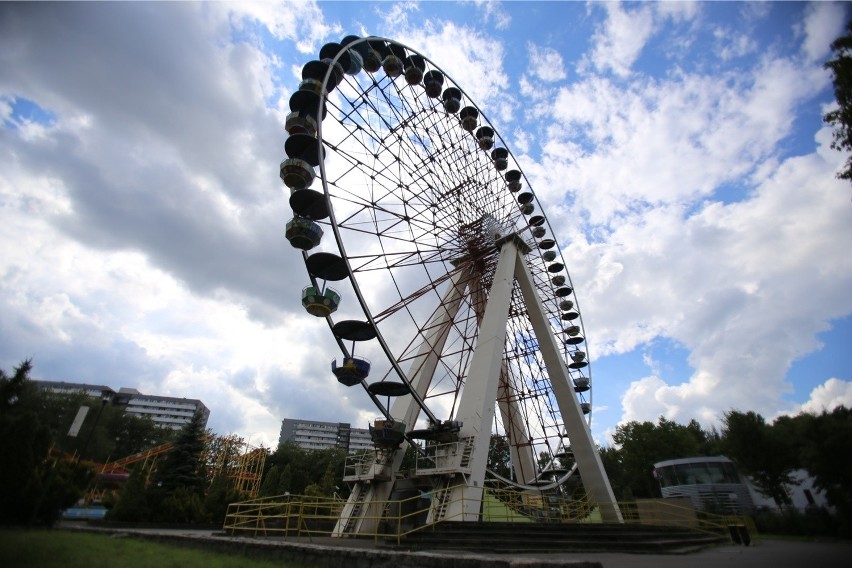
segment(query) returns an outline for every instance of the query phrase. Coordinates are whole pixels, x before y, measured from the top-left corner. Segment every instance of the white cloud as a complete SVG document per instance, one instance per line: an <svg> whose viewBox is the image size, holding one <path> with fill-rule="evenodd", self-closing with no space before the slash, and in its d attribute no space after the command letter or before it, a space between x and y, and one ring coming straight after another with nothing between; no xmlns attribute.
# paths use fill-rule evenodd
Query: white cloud
<svg viewBox="0 0 852 568"><path fill-rule="evenodd" d="M106 384L116 388L128 385L149 393L202 399L213 411L210 426L219 432L276 432L288 399L268 396L282 386L269 384L269 376L301 377L306 371L312 349L323 344L327 332L322 322L305 321L301 314L286 319L275 329L267 328L236 305L214 299L197 297L167 274L152 267L141 253L92 251L70 241L47 224L52 210L65 208L65 200L47 180L30 180L32 193L16 205L19 215L4 216L0 240L3 244L0 266L0 287L4 320L0 333L4 338L4 353L20 359L33 357L35 378ZM0 193L7 204L13 189L8 170L0 181ZM323 399L320 390L337 386L330 373L320 373L329 379L315 384L317 400ZM254 379L252 384L232 384L247 368ZM256 439L268 445L278 441L271 436ZM24 206L30 214L19 214Z"/></svg>
<svg viewBox="0 0 852 568"><path fill-rule="evenodd" d="M239 4L237 15L225 4L6 5L0 7L0 54L15 54L15 64L0 65L0 100L27 99L56 117L48 124L19 120L0 129L0 265L2 364L5 369L33 356L36 378L132 386L149 393L201 398L212 410L210 426L217 431L259 433L253 442L276 443L280 417L306 414L331 420L359 415L368 401L359 397L327 404L329 391L342 395L325 358L312 357L316 348L331 354L337 350L324 322L304 315L297 294L307 279L299 257L282 236L290 210L275 171L282 156L284 91L276 86L279 63L257 40L231 42L232 30L252 37L252 17L262 19L278 37L313 46L326 32L316 5L288 4L281 6Z"/></svg>
<svg viewBox="0 0 852 568"><path fill-rule="evenodd" d="M668 385L657 376L652 375L632 382L622 398L622 420L625 422L633 420L638 421L656 421L657 417L662 416L670 417L670 408L660 400Z"/></svg>
<svg viewBox="0 0 852 568"><path fill-rule="evenodd" d="M313 0L281 0L277 1L254 2L212 3L208 9L214 10L218 9L235 16L228 21L243 31L246 31L240 18L247 18L258 22L265 26L274 37L280 40L292 40L301 53L309 54L318 52L320 43L330 35L341 36L342 28L339 23L328 23L319 5Z"/></svg>
<svg viewBox="0 0 852 568"><path fill-rule="evenodd" d="M339 415L354 416L360 411L349 403L327 404L328 392L343 392L327 368L327 360L318 361L312 356L316 349L333 354L334 344L324 323L297 312L270 329L231 302L197 297L167 274L152 268L139 253L90 251L66 240L43 223L29 218L16 223L4 223L3 242L16 242L15 249L4 247L0 281L6 325L16 321L17 329L1 327L3 336L16 332L7 350L35 359L34 377L132 387L148 393L201 399L212 411L210 425L216 432L257 432L254 443L275 444L280 418L307 411L330 420ZM286 301L298 307L297 294ZM35 264L28 261L36 255L44 262ZM27 351L29 345L40 345L37 351ZM27 234L27 239L13 239L14 235Z"/></svg>
<svg viewBox="0 0 852 568"><path fill-rule="evenodd" d="M628 353L662 336L687 348L693 376L662 379L653 360L649 377L633 377L624 394L622 420L654 420L661 415L684 422L694 417L709 425L727 408L750 408L769 416L789 405L781 398L792 390L785 376L792 362L818 348L817 334L826 330L830 320L852 313L852 301L846 292L852 285L852 269L840 244L851 238L846 191L833 175L844 156L829 149L830 133L826 128L817 133L814 152L784 159L781 153L801 105L823 91L829 82L819 63L769 54L752 63L753 67L710 76L678 69L659 80L634 75L630 84L590 74L550 95L530 88L527 96L546 124L541 164L525 157L524 166L555 230L582 303L590 351L597 356ZM726 204L714 195L724 187Z"/></svg>
<svg viewBox="0 0 852 568"><path fill-rule="evenodd" d="M537 196L549 205L559 203L567 192L573 192L579 208L587 211L592 224L610 223L616 215L655 205L690 202L712 194L719 186L747 175L772 155L780 141L788 135L799 103L815 94L827 84L827 78L820 66L800 67L788 59L764 59L750 74L736 73L715 77L683 73L666 80L636 79L624 87L606 78L590 77L559 89L554 96L537 104L536 111L553 115L548 135L543 141L545 167L529 170L537 179Z"/></svg>
<svg viewBox="0 0 852 568"><path fill-rule="evenodd" d="M747 22L754 22L760 20L766 19L772 11L772 3L768 2L742 2L739 7L739 11L741 18Z"/></svg>
<svg viewBox="0 0 852 568"><path fill-rule="evenodd" d="M801 411L818 414L824 411L830 412L836 408L842 406L852 409L852 382L846 381L836 378L830 378L820 385L813 389L808 400L801 407Z"/></svg>
<svg viewBox="0 0 852 568"><path fill-rule="evenodd" d="M668 19L676 23L680 23L692 21L700 14L702 6L701 2L655 2L653 5L656 11L656 15L661 18Z"/></svg>
<svg viewBox="0 0 852 568"><path fill-rule="evenodd" d="M380 4L374 8L375 13L379 16L386 27L392 29L395 27L409 27L408 15L419 11L419 3L411 0L403 2L398 2L391 4ZM392 39L399 39L394 36L388 36Z"/></svg>
<svg viewBox="0 0 852 568"><path fill-rule="evenodd" d="M531 137L528 131L519 128L514 131L514 140L512 146L518 154L527 154L529 151L531 141Z"/></svg>
<svg viewBox="0 0 852 568"><path fill-rule="evenodd" d="M12 122L13 109L12 104L14 101L7 97L0 97L0 124L8 122Z"/></svg>
<svg viewBox="0 0 852 568"><path fill-rule="evenodd" d="M364 394L338 386L327 367L337 349L323 322L304 315L297 298L306 276L298 253L290 249L280 233L290 212L275 171L281 158L287 94L298 82L289 74L293 49L314 53L327 36L342 33L317 4L5 4L0 7L0 205L0 335L4 368L32 355L43 378L89 380L202 399L213 409L212 426L221 431L266 432L265 442L274 444L283 415L365 423L374 413ZM565 63L556 51L531 44L531 53L551 63L514 82L506 70L507 43L470 22L451 22L420 4L393 5L389 22L374 20L389 35L421 51L443 67L525 155L543 148L543 157L523 156L524 168L545 208L577 285L593 354L624 354L657 337L670 338L690 352L691 377L664 378L655 360L626 388L623 419L712 419L719 408L745 407L769 414L782 405L790 363L815 349L828 321L851 312L852 269L841 246L850 241L848 187L832 177L844 156L829 149L830 131L820 131L814 151L784 152L800 108L825 91L829 81L821 66L837 5L808 7L798 56L783 60L767 50L756 64L738 61L738 70L706 75L698 67L669 68L654 78L639 76L636 64L660 23L698 21L700 3L604 4L607 16L588 49L585 72L575 84L540 88L548 81L565 79ZM813 391L808 409L849 399L849 384L833 378ZM56 117L49 125L13 119L11 101L16 97L34 102ZM499 29L499 4L480 6ZM287 48L266 46L261 24ZM741 54L753 48L751 43L729 36ZM523 126L509 123L523 107Z"/></svg>
<svg viewBox="0 0 852 568"><path fill-rule="evenodd" d="M725 61L750 55L756 52L758 48L758 44L756 40L747 33L743 33L721 26L715 29L713 34L717 44L716 50L720 58Z"/></svg>
<svg viewBox="0 0 852 568"><path fill-rule="evenodd" d="M634 63L638 58L653 31L653 8L649 5L641 5L630 10L625 9L620 3L608 2L602 5L607 13L607 18L603 26L596 31L592 39L594 47L590 55L591 61L597 69L603 71L610 70L616 75L623 78L628 76Z"/></svg>
<svg viewBox="0 0 852 568"><path fill-rule="evenodd" d="M808 61L821 62L828 57L831 43L843 33L846 19L844 6L840 3L828 2L810 3L805 10L804 33L804 39L802 45L802 52Z"/></svg>
<svg viewBox="0 0 852 568"><path fill-rule="evenodd" d="M483 15L483 22L493 22L495 28L499 30L507 30L511 23L511 17L503 8L502 3L498 0L474 0L476 7Z"/></svg>
<svg viewBox="0 0 852 568"><path fill-rule="evenodd" d="M510 83L503 65L505 54L504 45L497 39L466 25L459 25L453 22L426 19L418 21L415 25L396 25L389 28L390 37L427 56L450 76L497 128L498 132L502 131L501 125L511 120L515 103L510 92Z"/></svg>
<svg viewBox="0 0 852 568"><path fill-rule="evenodd" d="M527 44L529 60L529 64L528 68L533 75L546 82L555 82L566 78L564 63L560 54L554 49L550 47L540 47L531 42Z"/></svg>
<svg viewBox="0 0 852 568"><path fill-rule="evenodd" d="M708 424L717 421L719 409L748 408L770 416L785 405L780 396L791 389L784 376L792 362L817 348L816 335L828 329L828 321L852 312L852 301L847 292L852 284L852 266L842 244L852 237L848 218L848 203L842 184L831 176L837 157L827 149L827 135L822 132L820 153L788 159L758 187L752 199L727 205L715 202L689 218L657 211L644 214L642 222L629 218L610 238L606 247L570 245L568 254L581 273L574 280L593 284L583 288L588 337L598 337L594 352L626 352L656 336L671 338L690 349L689 363L696 371L687 382L669 385L657 377L637 379L625 392L623 420L646 420L661 415L685 421L694 416ZM814 405L840 396L836 382L813 395ZM614 265L620 267L613 277L598 276ZM596 256L593 268L584 258Z"/></svg>

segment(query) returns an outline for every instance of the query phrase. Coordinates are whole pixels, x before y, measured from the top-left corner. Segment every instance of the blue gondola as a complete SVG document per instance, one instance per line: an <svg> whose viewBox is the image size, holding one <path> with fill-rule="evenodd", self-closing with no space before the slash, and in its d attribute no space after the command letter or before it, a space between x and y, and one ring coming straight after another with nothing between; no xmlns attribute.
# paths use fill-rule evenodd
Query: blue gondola
<svg viewBox="0 0 852 568"><path fill-rule="evenodd" d="M332 371L339 382L347 386L352 386L359 383L368 376L371 366L370 361L364 358L354 357L344 358L341 365L338 368L336 360L332 361Z"/></svg>

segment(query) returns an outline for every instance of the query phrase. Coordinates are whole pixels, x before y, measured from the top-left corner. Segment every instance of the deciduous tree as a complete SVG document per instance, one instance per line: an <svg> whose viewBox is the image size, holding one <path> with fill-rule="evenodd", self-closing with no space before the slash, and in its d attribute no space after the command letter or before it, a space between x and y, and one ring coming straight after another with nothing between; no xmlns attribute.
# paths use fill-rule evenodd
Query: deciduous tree
<svg viewBox="0 0 852 568"><path fill-rule="evenodd" d="M838 38L830 45L834 55L824 66L832 72L835 96L838 106L824 115L824 121L834 128L832 148L843 151L852 151L852 20L847 25L847 34ZM852 181L852 156L850 156L843 167L837 174L838 178Z"/></svg>
<svg viewBox="0 0 852 568"><path fill-rule="evenodd" d="M490 441L487 465L488 469L501 476L508 479L512 479L510 448L508 441L505 436L492 434Z"/></svg>
<svg viewBox="0 0 852 568"><path fill-rule="evenodd" d="M825 492L829 502L835 506L844 525L843 530L846 535L852 534L852 482L849 477L852 470L852 409L839 407L829 412L824 412L812 418L806 425L807 444L802 447L803 464L814 477L816 486Z"/></svg>
<svg viewBox="0 0 852 568"><path fill-rule="evenodd" d="M60 454L49 459L48 450L56 443L50 425L51 416L44 412L45 394L28 379L33 364L28 360L17 367L11 377L0 369L0 478L0 523L21 523L52 525L58 518L61 510L73 504L82 495L92 472L85 466L73 461L63 460Z"/></svg>
<svg viewBox="0 0 852 568"><path fill-rule="evenodd" d="M779 508L789 505L791 501L786 487L797 483L792 474L796 464L796 458L789 440L784 439L779 430L772 429L759 414L752 411L747 412L729 411L724 414L723 422L721 446L725 454L735 462L741 471L749 476L758 490L775 501Z"/></svg>
<svg viewBox="0 0 852 568"><path fill-rule="evenodd" d="M699 424L694 420L685 426L660 416L657 423L632 421L617 427L612 439L617 447L616 453L610 452L602 452L602 460L610 476L614 491L619 499L647 498L660 496L658 484L652 475L654 463L666 460L700 456L703 449L707 446L708 434L702 430Z"/></svg>

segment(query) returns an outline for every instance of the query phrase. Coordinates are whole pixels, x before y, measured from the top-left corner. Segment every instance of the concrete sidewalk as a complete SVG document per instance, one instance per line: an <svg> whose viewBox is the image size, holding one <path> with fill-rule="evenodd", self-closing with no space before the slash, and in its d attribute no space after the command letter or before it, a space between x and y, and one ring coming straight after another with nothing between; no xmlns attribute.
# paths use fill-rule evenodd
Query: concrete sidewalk
<svg viewBox="0 0 852 568"><path fill-rule="evenodd" d="M678 567L701 568L840 568L852 565L852 542L802 542L771 540L762 540L751 546L725 545L708 548L691 554L677 555L606 553L576 553L566 554L564 558L598 561L603 568L673 568Z"/></svg>
<svg viewBox="0 0 852 568"><path fill-rule="evenodd" d="M84 523L62 523L59 528L97 532L117 533L168 543L300 563L306 566L353 568L398 568L407 567L442 568L531 568L535 567L612 568L672 568L677 567L700 568L824 568L845 567L852 564L852 542L805 542L762 540L748 547L737 545L722 545L687 554L644 554L579 552L505 555L436 550L411 552L379 547L370 539L229 537L217 532L194 530L146 529L121 529L89 526Z"/></svg>

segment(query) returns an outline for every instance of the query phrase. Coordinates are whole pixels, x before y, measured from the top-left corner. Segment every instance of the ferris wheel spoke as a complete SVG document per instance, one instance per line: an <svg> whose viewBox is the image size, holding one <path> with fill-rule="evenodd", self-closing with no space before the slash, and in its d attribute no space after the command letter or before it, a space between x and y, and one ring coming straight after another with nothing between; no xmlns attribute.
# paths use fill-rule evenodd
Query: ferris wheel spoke
<svg viewBox="0 0 852 568"><path fill-rule="evenodd" d="M295 217L287 226L287 239L306 252L323 241L338 251L308 256L313 286L304 289L302 302L310 314L328 318L349 367L333 369L343 385L371 383L368 390L387 427L412 429L426 419L429 431L450 440L476 439L487 430L507 436L517 481L541 482L564 465L555 456L567 442L566 434L583 439L591 418L591 375L587 367L582 320L555 236L517 163L484 115L458 86L431 61L391 39L353 37L323 47L319 59L303 67L299 91L291 97L288 134L303 137L287 142L288 159L281 167L282 178L290 188ZM364 349L374 360L355 367L355 358L341 346L344 340L372 342ZM583 454L599 493L606 495L588 439ZM334 323L328 315L344 304L365 318ZM317 282L324 278L351 280L343 296ZM411 394L384 407L374 395L380 392ZM495 380L498 395L481 411L473 398L493 390ZM394 451L395 446L374 437L378 449ZM394 430L397 444L408 438L405 431ZM480 469L472 476L465 472L462 481L479 480ZM505 269L502 258L511 258L515 269ZM471 452L483 452L481 441L474 441ZM459 425L458 421L483 421L483 425ZM314 180L322 182L322 189L307 189ZM342 521L335 530L345 534L348 525ZM426 447L439 439L425 436Z"/></svg>

